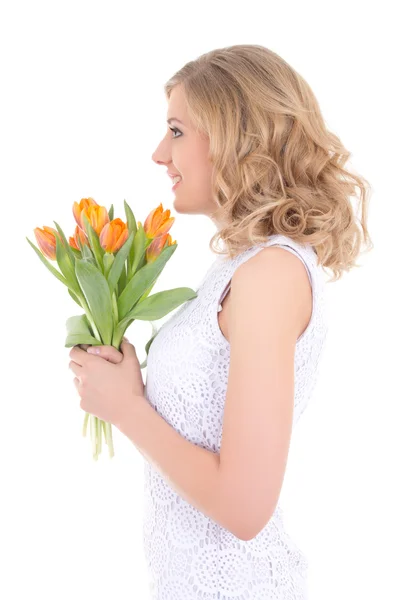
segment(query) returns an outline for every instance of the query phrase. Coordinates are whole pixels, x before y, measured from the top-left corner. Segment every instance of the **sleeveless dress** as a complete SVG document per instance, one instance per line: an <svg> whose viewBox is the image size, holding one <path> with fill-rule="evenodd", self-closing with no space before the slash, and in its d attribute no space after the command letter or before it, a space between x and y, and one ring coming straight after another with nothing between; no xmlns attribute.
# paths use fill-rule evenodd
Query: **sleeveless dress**
<svg viewBox="0 0 400 600"><path fill-rule="evenodd" d="M162 325L152 343L147 357L146 398L162 417L188 441L219 454L222 437L222 426L230 358L230 345L219 328L218 317L221 302L229 289L232 276L237 267L266 246L278 245L295 254L304 264L311 283L313 301L312 316L306 329L296 342L295 359L295 385L293 426L297 423L307 404L316 383L319 363L327 333L327 313L324 299L325 281L322 266L317 264L317 256L311 245L302 245L285 236L274 234L266 242L250 247L234 258L218 255L196 291L197 297L185 303ZM256 537L248 541L241 540L183 499L145 458L144 468L143 539L145 560L147 565L152 600L307 600L308 561L286 531L279 501L271 519Z"/></svg>

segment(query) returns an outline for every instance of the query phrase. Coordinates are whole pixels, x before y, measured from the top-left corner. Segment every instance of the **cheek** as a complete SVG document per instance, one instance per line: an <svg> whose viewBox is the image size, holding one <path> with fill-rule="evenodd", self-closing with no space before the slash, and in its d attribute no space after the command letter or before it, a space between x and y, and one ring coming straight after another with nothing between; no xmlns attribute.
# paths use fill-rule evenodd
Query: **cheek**
<svg viewBox="0 0 400 600"><path fill-rule="evenodd" d="M183 139L181 144L176 143L173 154L173 162L177 171L181 173L183 178L183 187L190 188L192 194L200 194L203 198L209 195L211 188L212 166L208 158L209 147L207 143L197 138L194 140Z"/></svg>
<svg viewBox="0 0 400 600"><path fill-rule="evenodd" d="M203 153L193 152L184 155L183 159L182 172L184 176L186 174L188 179L189 178L199 186L203 187L211 181L211 174L212 170L210 165Z"/></svg>
<svg viewBox="0 0 400 600"><path fill-rule="evenodd" d="M191 192L204 198L209 195L211 189L211 185L210 174L206 168L202 164L198 164L197 167L193 162L188 168L186 172L186 176L183 180L187 185L190 189Z"/></svg>

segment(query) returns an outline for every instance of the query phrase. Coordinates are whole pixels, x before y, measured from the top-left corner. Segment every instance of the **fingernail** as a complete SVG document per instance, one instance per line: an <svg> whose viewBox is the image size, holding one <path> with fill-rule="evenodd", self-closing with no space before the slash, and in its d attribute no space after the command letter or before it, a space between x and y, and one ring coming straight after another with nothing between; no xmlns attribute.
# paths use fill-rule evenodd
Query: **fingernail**
<svg viewBox="0 0 400 600"><path fill-rule="evenodd" d="M95 354L99 354L100 352L100 348L96 347L89 347L87 351L89 353Z"/></svg>

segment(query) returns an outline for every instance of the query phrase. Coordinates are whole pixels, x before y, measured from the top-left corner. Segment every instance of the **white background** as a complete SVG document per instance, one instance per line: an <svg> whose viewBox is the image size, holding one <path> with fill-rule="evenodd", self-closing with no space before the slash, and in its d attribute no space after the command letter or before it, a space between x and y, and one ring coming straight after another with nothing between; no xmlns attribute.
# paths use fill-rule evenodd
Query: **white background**
<svg viewBox="0 0 400 600"><path fill-rule="evenodd" d="M182 2L73 2L1 2L0 17L1 94L0 135L2 338L0 548L1 557L0 598L11 600L39 597L43 600L149 598L141 536L143 457L129 440L114 428L115 457L110 461L105 445L97 463L91 457L90 438L81 437L83 415L69 366L69 350L64 347L66 318L80 311L61 284L48 273L24 238L34 241L33 228L58 222L70 236L75 226L71 209L73 202L89 196L107 207L114 203L115 215L124 218L123 199L127 200L141 222L160 201L177 218L170 233L180 246L159 279L155 291L181 286L196 287L214 257L207 245L215 229L208 217L177 214L173 207L174 196L167 173L150 159L165 132L167 108L162 85L183 64L214 48L243 43L263 44L282 56L309 82L318 99L327 125L352 153L351 165L373 185L368 226L376 248L358 261L362 265L328 287L331 306L331 330L315 394L293 435L282 498L287 528L309 559L310 600L399 598L399 451L399 260L398 230L399 193L399 108L398 34L392 3L336 2L213 2L209 4ZM128 332L142 362L151 330L149 323L135 322Z"/></svg>

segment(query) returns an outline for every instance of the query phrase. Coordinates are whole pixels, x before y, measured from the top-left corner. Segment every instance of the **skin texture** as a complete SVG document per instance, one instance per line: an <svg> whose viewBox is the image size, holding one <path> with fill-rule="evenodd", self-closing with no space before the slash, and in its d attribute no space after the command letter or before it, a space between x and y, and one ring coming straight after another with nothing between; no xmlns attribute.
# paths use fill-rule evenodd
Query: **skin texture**
<svg viewBox="0 0 400 600"><path fill-rule="evenodd" d="M70 351L69 355L71 359L69 366L75 375L74 384L81 399L80 405L83 410L94 415L100 419L106 421L119 427L122 422L138 402L144 402L144 385L139 362L137 358L135 347L124 339L121 345L121 352L111 346L88 347L86 351L78 346L74 346Z"/></svg>
<svg viewBox="0 0 400 600"><path fill-rule="evenodd" d="M269 521L277 505L284 479L291 438L294 404L294 362L296 341L308 324L312 308L312 297L311 288L304 265L297 257L281 248L267 247L238 267L232 277L230 303L228 307L229 332L231 352L229 377L224 410L223 429L220 452L220 486L221 502L229 512L226 516L228 522L236 522L236 528L246 540L254 538ZM280 285L270 285L276 281Z"/></svg>
<svg viewBox="0 0 400 600"><path fill-rule="evenodd" d="M175 191L174 208L176 212L186 214L202 214L208 216L216 226L220 226L216 212L218 208L211 196L211 185L212 165L208 158L209 146L209 141L207 137L199 135L195 130L188 116L185 97L182 86L178 85L172 90L168 105L167 120L175 117L184 123L173 121L167 127L167 132L152 155L153 162L166 167L166 171L181 175L183 179ZM229 333L226 308L229 302L229 291L222 304L222 309L218 314L218 319L222 333L228 339ZM177 130L172 132L171 128Z"/></svg>
<svg viewBox="0 0 400 600"><path fill-rule="evenodd" d="M182 88L178 85L172 91L169 101L167 119L174 117L181 120L183 124L174 121L168 125L166 133L154 152L152 156L153 161L159 165L166 167L166 171L181 175L182 180L174 192L175 196L173 207L176 212L186 214L202 214L210 217L218 227L218 222L214 215L218 207L211 197L211 186L212 164L208 158L209 146L209 139L197 133L189 119L187 111L185 98ZM171 132L171 128L178 130Z"/></svg>

